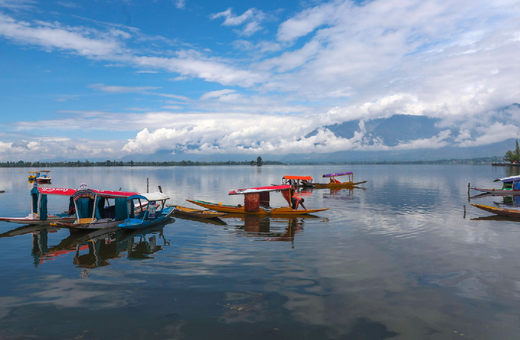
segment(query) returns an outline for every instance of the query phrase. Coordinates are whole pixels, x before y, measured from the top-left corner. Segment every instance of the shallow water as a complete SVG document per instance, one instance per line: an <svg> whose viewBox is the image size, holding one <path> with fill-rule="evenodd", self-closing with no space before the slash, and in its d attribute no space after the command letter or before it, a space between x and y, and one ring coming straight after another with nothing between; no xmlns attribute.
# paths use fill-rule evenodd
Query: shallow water
<svg viewBox="0 0 520 340"><path fill-rule="evenodd" d="M315 189L302 193L307 208L331 208L314 216L291 218L223 218L220 222L206 223L176 217L173 222L155 229L135 232L114 230L95 234L71 233L67 229L26 227L0 222L0 339L152 339L515 339L520 332L520 273L518 264L520 225L517 221L486 218L491 215L468 205L468 186L497 187L493 179L514 174L509 168L484 166L440 165L312 165L306 166L262 166L91 168L52 168L52 187L78 187L81 182L98 189L136 191L156 191L158 186L171 197L170 203L195 207L184 201L188 198L226 203L242 203L243 196L227 196L230 189L277 184L283 175L312 175L318 182L324 172L354 171L356 181L368 180L357 189L333 191L326 189ZM0 170L1 195L0 216L26 216L31 209L26 169L4 169ZM504 203L504 198L496 196L471 200L483 204ZM49 212L61 212L65 203L49 198ZM282 195L272 193L271 206L285 205Z"/></svg>

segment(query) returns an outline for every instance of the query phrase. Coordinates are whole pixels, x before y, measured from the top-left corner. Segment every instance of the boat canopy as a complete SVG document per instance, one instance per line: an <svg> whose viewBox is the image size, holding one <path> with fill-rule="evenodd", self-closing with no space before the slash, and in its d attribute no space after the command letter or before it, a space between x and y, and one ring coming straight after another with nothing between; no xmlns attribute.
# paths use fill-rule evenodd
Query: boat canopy
<svg viewBox="0 0 520 340"><path fill-rule="evenodd" d="M38 192L42 194L59 195L67 196L71 196L77 192L78 191L77 189L63 188L55 188L41 187L37 187Z"/></svg>
<svg viewBox="0 0 520 340"><path fill-rule="evenodd" d="M291 189L291 185L276 185L278 186L273 186L257 187L253 188L235 189L230 191L229 194L230 195L244 194L257 193L275 191L287 190Z"/></svg>
<svg viewBox="0 0 520 340"><path fill-rule="evenodd" d="M343 172L341 173L324 174L323 173L323 178L333 177L349 175L353 175L353 172Z"/></svg>
<svg viewBox="0 0 520 340"><path fill-rule="evenodd" d="M159 201L168 200L170 197L160 192L155 192L153 193L149 193L139 194L133 195L128 197L128 200L135 199L141 199L149 201Z"/></svg>
<svg viewBox="0 0 520 340"><path fill-rule="evenodd" d="M514 175L516 176L511 176L503 178L500 178L493 181L495 182L502 181L504 183L518 181L520 181L520 175Z"/></svg>
<svg viewBox="0 0 520 340"><path fill-rule="evenodd" d="M285 176L281 179L292 180L304 180L311 181L313 180L311 176Z"/></svg>

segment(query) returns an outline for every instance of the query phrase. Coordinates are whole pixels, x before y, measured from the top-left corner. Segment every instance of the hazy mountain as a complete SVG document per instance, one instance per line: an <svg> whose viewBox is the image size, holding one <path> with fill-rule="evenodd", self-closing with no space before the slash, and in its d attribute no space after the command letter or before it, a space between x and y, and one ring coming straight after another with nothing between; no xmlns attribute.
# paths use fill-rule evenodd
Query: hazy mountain
<svg viewBox="0 0 520 340"><path fill-rule="evenodd" d="M395 115L389 118L381 118L363 122L364 127L366 131L365 135L368 141L373 140L381 140L385 146L395 146L402 142L432 137L438 135L441 131L447 129L441 129L435 126L441 120L430 118L423 116L399 115ZM330 125L321 127L327 129L334 133L336 136L349 139L354 137L355 132L360 131L360 119L339 124ZM318 128L305 136L307 138L317 134Z"/></svg>
<svg viewBox="0 0 520 340"><path fill-rule="evenodd" d="M365 121L357 120L319 127L303 138L307 138L317 135L320 130L328 130L338 137L346 139L354 138L356 132L362 136L361 146L381 145L392 149L385 151L345 151L326 153L320 153L276 155L212 154L206 155L177 152L173 154L171 150L162 150L153 154L140 154L125 156L121 160L148 161L246 161L255 160L258 155L267 160L287 162L346 162L369 161L405 161L449 159L463 159L485 157L502 157L506 151L514 148L516 139L509 139L505 141L478 146L466 147L460 147L456 139L460 133L461 127L454 127L448 128L440 124L441 120L424 116L402 115L394 115L388 118L382 118ZM475 124L468 132L474 139L483 135L483 130L493 124L502 124L503 126L520 125L520 117L516 118L520 104L514 104L489 113L479 124ZM446 136L441 139L446 146L435 148L431 145L427 148L406 149L393 147L415 141L434 139L442 133Z"/></svg>

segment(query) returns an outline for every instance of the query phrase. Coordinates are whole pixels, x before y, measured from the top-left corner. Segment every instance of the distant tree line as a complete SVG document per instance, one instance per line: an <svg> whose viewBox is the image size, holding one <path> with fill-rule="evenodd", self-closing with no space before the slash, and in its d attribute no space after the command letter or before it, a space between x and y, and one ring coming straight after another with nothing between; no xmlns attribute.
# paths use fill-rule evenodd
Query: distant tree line
<svg viewBox="0 0 520 340"><path fill-rule="evenodd" d="M260 156L255 163L255 161L223 161L218 162L184 161L167 161L161 162L141 161L143 162L107 160L105 161L92 162L87 160L83 161L66 161L44 162L28 162L24 161L12 162L9 161L5 162L0 162L0 167L27 167L38 168L61 167L104 167L147 166L210 166L233 165L251 165L252 162L256 165L280 165L285 163L274 161L262 161Z"/></svg>
<svg viewBox="0 0 520 340"><path fill-rule="evenodd" d="M520 161L520 148L518 140L516 140L516 146L514 150L508 150L505 155L504 158L505 161L510 162L516 162Z"/></svg>

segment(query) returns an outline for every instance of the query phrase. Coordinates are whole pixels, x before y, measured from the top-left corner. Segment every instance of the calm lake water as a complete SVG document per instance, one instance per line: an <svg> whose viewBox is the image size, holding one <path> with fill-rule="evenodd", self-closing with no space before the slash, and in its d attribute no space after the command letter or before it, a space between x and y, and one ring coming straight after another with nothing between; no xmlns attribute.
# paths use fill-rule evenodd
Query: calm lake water
<svg viewBox="0 0 520 340"><path fill-rule="evenodd" d="M243 196L227 196L230 189L279 184L283 175L311 175L319 182L323 173L353 171L356 181L367 180L362 189L333 191L326 189L316 189L304 193L306 208L331 208L312 217L282 218L223 218L221 223L207 223L175 217L172 223L155 229L133 232L70 233L68 229L30 227L0 222L0 339L412 339L517 339L520 335L520 223L485 217L491 215L468 205L468 186L500 187L493 179L519 173L505 167L445 165L321 165L317 166L263 166L88 168L51 168L52 187L76 187L87 182L90 188L147 192L147 179L152 192L159 187L172 198L169 203L193 207L186 198L226 203L242 203ZM0 216L21 217L30 213L30 186L27 182L27 172L34 169L2 169L0 173L0 188L7 191L0 195ZM49 196L49 212L66 211L65 202ZM499 196L475 199L471 202L493 205L509 201ZM279 193L271 193L272 207L286 204Z"/></svg>

